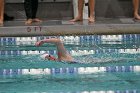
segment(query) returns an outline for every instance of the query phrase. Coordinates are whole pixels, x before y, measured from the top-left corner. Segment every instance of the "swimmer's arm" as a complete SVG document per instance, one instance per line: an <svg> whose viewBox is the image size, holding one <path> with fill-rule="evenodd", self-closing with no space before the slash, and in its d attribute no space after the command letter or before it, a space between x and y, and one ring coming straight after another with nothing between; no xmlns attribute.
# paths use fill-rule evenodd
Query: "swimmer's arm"
<svg viewBox="0 0 140 93"><path fill-rule="evenodd" d="M61 59L72 59L71 55L68 53L64 46L62 42L59 38L48 38L50 39L45 39L37 42L36 45L36 46L40 46L45 43L52 43L56 44L58 54L58 58Z"/></svg>
<svg viewBox="0 0 140 93"><path fill-rule="evenodd" d="M66 50L61 40L57 38L50 38L48 39L41 40L37 42L36 41L36 46L40 46L44 44L45 43L52 43L56 44L57 49L58 53L58 57L63 56L67 55L66 54Z"/></svg>
<svg viewBox="0 0 140 93"><path fill-rule="evenodd" d="M47 39L41 40L37 42L36 41L36 46L40 46L45 43L52 43L57 44L61 43L61 40L57 38L51 38Z"/></svg>

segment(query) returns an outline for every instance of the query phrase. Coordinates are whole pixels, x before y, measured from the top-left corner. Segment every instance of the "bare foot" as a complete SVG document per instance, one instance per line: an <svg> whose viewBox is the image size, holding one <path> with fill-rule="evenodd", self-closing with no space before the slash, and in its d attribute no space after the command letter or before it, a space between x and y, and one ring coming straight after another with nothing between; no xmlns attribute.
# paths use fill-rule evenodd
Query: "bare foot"
<svg viewBox="0 0 140 93"><path fill-rule="evenodd" d="M134 18L137 20L140 20L140 15L136 14L135 16L134 14Z"/></svg>
<svg viewBox="0 0 140 93"><path fill-rule="evenodd" d="M28 19L25 23L27 25L28 25L32 24L33 20L32 19Z"/></svg>
<svg viewBox="0 0 140 93"><path fill-rule="evenodd" d="M69 21L72 22L83 21L82 17L77 17L71 20Z"/></svg>
<svg viewBox="0 0 140 93"><path fill-rule="evenodd" d="M36 18L32 20L34 21L32 22L41 22L43 21L37 18Z"/></svg>
<svg viewBox="0 0 140 93"><path fill-rule="evenodd" d="M91 23L94 23L95 21L95 17L91 17L87 20Z"/></svg>
<svg viewBox="0 0 140 93"><path fill-rule="evenodd" d="M0 23L0 27L4 26L3 25L3 23Z"/></svg>
<svg viewBox="0 0 140 93"><path fill-rule="evenodd" d="M1 20L0 22L0 26L3 26L3 22Z"/></svg>

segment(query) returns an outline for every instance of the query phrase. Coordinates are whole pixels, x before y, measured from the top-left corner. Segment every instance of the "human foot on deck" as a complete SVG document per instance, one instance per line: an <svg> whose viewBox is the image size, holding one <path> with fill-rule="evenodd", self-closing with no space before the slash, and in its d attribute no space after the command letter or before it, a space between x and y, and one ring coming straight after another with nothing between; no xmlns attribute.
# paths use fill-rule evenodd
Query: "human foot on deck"
<svg viewBox="0 0 140 93"><path fill-rule="evenodd" d="M71 20L69 21L72 22L83 21L82 17L77 17Z"/></svg>
<svg viewBox="0 0 140 93"><path fill-rule="evenodd" d="M140 15L136 14L134 15L134 19L139 20L140 20Z"/></svg>
<svg viewBox="0 0 140 93"><path fill-rule="evenodd" d="M3 26L3 22L0 21L0 26Z"/></svg>
<svg viewBox="0 0 140 93"><path fill-rule="evenodd" d="M94 23L95 21L95 17L89 17L88 21L91 23Z"/></svg>
<svg viewBox="0 0 140 93"><path fill-rule="evenodd" d="M27 25L28 25L32 24L33 20L32 19L28 19L25 23Z"/></svg>
<svg viewBox="0 0 140 93"><path fill-rule="evenodd" d="M37 18L35 18L34 17L33 22L41 22L43 21Z"/></svg>

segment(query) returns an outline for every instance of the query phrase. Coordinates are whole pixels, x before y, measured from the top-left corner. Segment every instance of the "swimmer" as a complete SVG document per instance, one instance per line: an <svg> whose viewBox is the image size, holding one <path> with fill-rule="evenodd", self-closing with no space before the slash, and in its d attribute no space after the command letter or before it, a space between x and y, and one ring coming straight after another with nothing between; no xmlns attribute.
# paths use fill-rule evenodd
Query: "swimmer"
<svg viewBox="0 0 140 93"><path fill-rule="evenodd" d="M111 62L115 62L120 60L120 57L119 60L110 58L98 58L94 57L91 55L86 55L82 57L84 58L79 57L81 58L73 58L67 51L64 46L62 41L58 38L50 38L48 39L41 40L35 43L37 44L34 44L38 47L44 44L45 43L52 43L56 45L57 49L57 54L58 58L54 57L54 56L47 53L41 55L41 59L42 58L46 60L48 60L60 62L75 63L85 64L94 63L104 63Z"/></svg>
<svg viewBox="0 0 140 93"><path fill-rule="evenodd" d="M47 54L47 53L42 55L41 57L44 59L49 60L62 62L75 63L76 63L74 60L74 59L67 51L64 46L62 42L59 38L51 38L47 39L41 40L35 43L37 44L34 45L39 46L40 46L45 43L51 43L55 44L57 48L57 52L58 58L54 57L53 55Z"/></svg>

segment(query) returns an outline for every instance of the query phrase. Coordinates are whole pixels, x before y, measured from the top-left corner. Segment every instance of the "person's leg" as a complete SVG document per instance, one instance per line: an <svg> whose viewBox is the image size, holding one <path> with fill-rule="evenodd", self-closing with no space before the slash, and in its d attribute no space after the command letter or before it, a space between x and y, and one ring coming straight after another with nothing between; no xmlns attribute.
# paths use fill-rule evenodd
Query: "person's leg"
<svg viewBox="0 0 140 93"><path fill-rule="evenodd" d="M75 18L69 21L72 21L70 22L82 21L83 19L83 10L84 4L84 0L78 0L78 16Z"/></svg>
<svg viewBox="0 0 140 93"><path fill-rule="evenodd" d="M89 22L95 22L95 13L94 15L95 11L94 12L95 8L95 0L89 0L89 5L90 11Z"/></svg>
<svg viewBox="0 0 140 93"><path fill-rule="evenodd" d="M27 22L26 20L25 24L31 24L32 22L32 0L25 0L24 5L26 16L27 18ZM34 1L35 0L33 0L33 1Z"/></svg>
<svg viewBox="0 0 140 93"><path fill-rule="evenodd" d="M138 14L139 6L139 0L133 0L134 12L134 18L140 20L140 15Z"/></svg>
<svg viewBox="0 0 140 93"><path fill-rule="evenodd" d="M5 13L4 14L4 21L10 21L14 20L14 17L12 16L10 16Z"/></svg>
<svg viewBox="0 0 140 93"><path fill-rule="evenodd" d="M34 0L30 1L32 2L32 8L31 6L32 10L32 19L36 18L36 15L38 7L38 0Z"/></svg>
<svg viewBox="0 0 140 93"><path fill-rule="evenodd" d="M4 0L0 0L0 25L3 25L3 21L4 11Z"/></svg>
<svg viewBox="0 0 140 93"><path fill-rule="evenodd" d="M43 22L38 18L36 16L38 8L38 0L34 0L33 2L32 0L32 12L33 10L32 18L34 22Z"/></svg>

